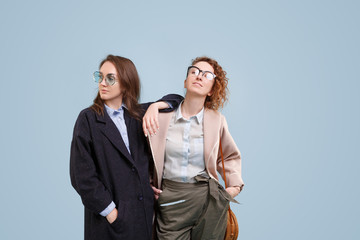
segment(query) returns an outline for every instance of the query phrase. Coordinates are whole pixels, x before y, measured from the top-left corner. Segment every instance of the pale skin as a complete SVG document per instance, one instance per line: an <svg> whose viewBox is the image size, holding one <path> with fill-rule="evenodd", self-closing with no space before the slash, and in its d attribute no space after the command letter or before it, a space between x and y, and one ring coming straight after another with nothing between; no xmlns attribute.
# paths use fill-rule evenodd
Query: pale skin
<svg viewBox="0 0 360 240"><path fill-rule="evenodd" d="M119 109L122 104L122 96L120 82L117 76L117 72L115 66L111 62L107 61L101 66L100 71L104 77L110 74L114 75L116 79L115 85L108 85L104 79L100 82L98 86L101 99L103 100L106 105L115 110ZM151 105L151 108L149 114L151 113L151 117L147 117L143 124L143 129L149 129L150 133L154 134L158 128L158 122L157 118L159 109L164 109L169 107L167 103L163 102L158 102ZM115 221L118 215L118 211L115 207L106 217L107 221L111 224ZM157 113L154 112L157 111Z"/></svg>
<svg viewBox="0 0 360 240"><path fill-rule="evenodd" d="M169 107L167 103L163 102L158 102L151 104L147 110L146 113L143 118L143 130L146 137L149 135L152 136L156 133L159 128L159 124L158 119L159 109L164 109Z"/></svg>
<svg viewBox="0 0 360 240"><path fill-rule="evenodd" d="M181 112L184 118L189 119L197 114L201 111L204 106L206 96L211 96L212 92L212 88L215 80L208 80L200 74L197 77L188 76L184 82L184 88L187 89L186 93L185 98L181 107ZM143 118L143 128L146 121L147 125L145 126L151 126L151 130L147 127L143 129L146 136L146 132L149 131L150 135L153 136L159 128L158 120L158 111L155 106L150 105L149 109L146 113ZM209 63L205 62L199 62L193 65L204 71L209 71L214 72L213 67ZM226 190L233 198L239 194L241 190L239 186L227 187ZM152 186L154 193L155 199L158 199L160 194L163 191Z"/></svg>

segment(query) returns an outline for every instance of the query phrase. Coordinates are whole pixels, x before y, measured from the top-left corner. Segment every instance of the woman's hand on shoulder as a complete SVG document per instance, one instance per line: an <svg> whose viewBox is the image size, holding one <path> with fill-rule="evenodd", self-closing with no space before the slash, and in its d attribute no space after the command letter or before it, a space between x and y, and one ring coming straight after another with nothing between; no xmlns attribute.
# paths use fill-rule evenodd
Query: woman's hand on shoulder
<svg viewBox="0 0 360 240"><path fill-rule="evenodd" d="M152 136L156 133L159 128L159 124L158 120L159 110L161 106L159 101L158 103L154 103L149 106L143 118L143 131L145 136L147 137L148 135Z"/></svg>

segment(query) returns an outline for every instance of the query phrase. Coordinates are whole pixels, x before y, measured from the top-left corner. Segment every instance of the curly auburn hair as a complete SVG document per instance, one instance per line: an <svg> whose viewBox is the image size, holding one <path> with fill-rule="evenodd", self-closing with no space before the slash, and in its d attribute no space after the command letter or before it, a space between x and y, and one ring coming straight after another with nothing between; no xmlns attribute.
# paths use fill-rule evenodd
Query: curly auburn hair
<svg viewBox="0 0 360 240"><path fill-rule="evenodd" d="M214 69L214 74L216 75L214 84L212 88L212 95L206 97L204 105L205 107L210 109L217 110L223 107L225 102L228 100L227 96L229 91L227 87L228 83L228 79L226 76L227 73L222 68L218 63L217 61L211 58L204 56L200 57L195 58L192 62L192 66L199 62L206 62L210 64Z"/></svg>

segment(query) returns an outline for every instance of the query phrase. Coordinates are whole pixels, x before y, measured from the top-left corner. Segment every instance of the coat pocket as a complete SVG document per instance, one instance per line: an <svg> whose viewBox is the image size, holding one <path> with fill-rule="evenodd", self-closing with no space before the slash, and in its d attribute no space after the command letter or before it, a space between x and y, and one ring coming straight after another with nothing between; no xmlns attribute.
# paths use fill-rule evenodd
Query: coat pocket
<svg viewBox="0 0 360 240"><path fill-rule="evenodd" d="M118 215L114 222L110 224L111 226L115 231L115 232L120 233L126 231L126 217L125 219L127 208L128 210L126 202L120 201L119 202L117 206L118 214Z"/></svg>

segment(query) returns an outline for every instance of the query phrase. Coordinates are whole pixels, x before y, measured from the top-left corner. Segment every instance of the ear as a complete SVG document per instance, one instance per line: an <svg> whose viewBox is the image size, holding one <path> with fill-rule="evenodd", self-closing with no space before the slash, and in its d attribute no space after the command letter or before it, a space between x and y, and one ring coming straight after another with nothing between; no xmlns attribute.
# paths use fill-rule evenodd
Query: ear
<svg viewBox="0 0 360 240"><path fill-rule="evenodd" d="M186 88L186 78L184 81L184 88Z"/></svg>
<svg viewBox="0 0 360 240"><path fill-rule="evenodd" d="M212 96L213 92L211 91L206 95L208 96Z"/></svg>

